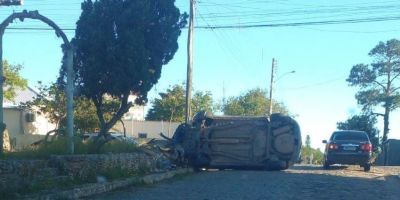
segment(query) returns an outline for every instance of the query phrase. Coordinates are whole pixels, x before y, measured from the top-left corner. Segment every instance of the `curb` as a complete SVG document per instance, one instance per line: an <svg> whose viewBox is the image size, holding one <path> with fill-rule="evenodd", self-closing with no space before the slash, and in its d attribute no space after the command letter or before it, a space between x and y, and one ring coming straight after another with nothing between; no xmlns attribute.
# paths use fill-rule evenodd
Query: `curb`
<svg viewBox="0 0 400 200"><path fill-rule="evenodd" d="M184 168L182 169L178 169L173 171L169 171L161 173L153 174L146 175L142 177L135 177L103 183L90 183L78 186L78 187L73 189L50 193L51 194L41 194L33 196L29 196L22 199L31 200L38 200L61 199L77 199L91 196L130 186L136 184L141 183L150 184L154 184L164 180L169 179L177 175L185 174L193 172L193 169L189 168Z"/></svg>

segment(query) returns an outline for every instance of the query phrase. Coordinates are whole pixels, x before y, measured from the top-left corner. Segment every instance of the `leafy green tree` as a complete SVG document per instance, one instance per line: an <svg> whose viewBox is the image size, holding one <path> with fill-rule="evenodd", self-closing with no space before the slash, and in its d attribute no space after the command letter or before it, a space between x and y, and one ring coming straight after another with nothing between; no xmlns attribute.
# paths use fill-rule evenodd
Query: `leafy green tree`
<svg viewBox="0 0 400 200"><path fill-rule="evenodd" d="M320 149L315 149L311 147L311 139L310 135L307 135L306 138L305 142L305 146L301 149L300 155L301 157L302 163L311 164L322 164L323 156L323 154Z"/></svg>
<svg viewBox="0 0 400 200"><path fill-rule="evenodd" d="M248 91L247 93L241 96L235 97L230 97L224 105L222 105L222 111L227 115L237 115L258 116L267 115L269 107L270 101L267 97L265 92L260 89L261 88L257 88ZM273 110L277 112L277 113L288 114L288 110L283 104L278 102L273 102Z"/></svg>
<svg viewBox="0 0 400 200"><path fill-rule="evenodd" d="M368 53L374 60L370 65L362 64L358 64L353 66L347 81L351 86L355 86L360 89L356 96L358 103L363 106L363 111L370 111L379 106L383 108L384 112L376 114L383 116L383 121L384 121L382 142L386 142L389 131L389 121L390 113L400 106L400 95L399 91L400 87L399 79L400 73L400 40L392 39L385 42L380 42Z"/></svg>
<svg viewBox="0 0 400 200"><path fill-rule="evenodd" d="M200 111L205 111L208 113L213 114L215 109L214 106L214 105L211 92L209 91L204 92L202 91L196 91L193 95L192 103L191 108L194 114Z"/></svg>
<svg viewBox="0 0 400 200"><path fill-rule="evenodd" d="M319 148L315 149L311 147L304 147L306 148L302 148L300 153L301 161L302 163L309 164L318 164L318 165L322 164L323 158L323 153Z"/></svg>
<svg viewBox="0 0 400 200"><path fill-rule="evenodd" d="M159 92L160 98L155 98L152 103L153 105L149 111L146 117L147 120L160 120L180 122L185 122L185 117L186 91L183 85L174 85L165 92L160 94ZM193 96L191 108L194 114L199 111L204 110L209 113L213 113L213 103L212 96L210 92L202 92L196 91Z"/></svg>
<svg viewBox="0 0 400 200"><path fill-rule="evenodd" d="M161 76L161 68L171 60L178 48L177 39L181 33L181 29L186 25L187 14L181 14L174 4L175 0L142 0L138 1L116 0L85 0L82 4L82 13L77 23L76 34L71 43L76 47L74 68L76 73L76 85L80 94L93 101L100 124L100 134L105 135L134 103L128 101L129 95L136 95L135 104L141 105L147 102L147 93ZM105 103L106 99L118 103L117 109L112 111L112 115L108 120L106 114L107 107ZM65 79L65 68L61 72L60 83Z"/></svg>
<svg viewBox="0 0 400 200"><path fill-rule="evenodd" d="M88 99L85 97L76 97L74 101L74 125L76 130L82 133L89 132L94 132L94 131L99 129L100 127L99 121L96 112L96 108L93 103L93 102Z"/></svg>
<svg viewBox="0 0 400 200"><path fill-rule="evenodd" d="M3 95L4 99L9 101L13 101L16 95L16 90L19 89L25 89L27 86L27 80L21 77L19 73L22 68L22 65L13 65L9 64L6 60L3 61L3 75L5 78L5 80L3 84ZM4 130L7 128L3 122L0 126L0 154L4 153L3 152L4 136Z"/></svg>
<svg viewBox="0 0 400 200"><path fill-rule="evenodd" d="M355 115L343 122L338 122L337 125L337 129L342 130L356 130L365 131L368 135L372 143L374 152L377 152L379 149L379 141L378 137L379 131L375 126L377 122L376 116L370 113L364 113L360 115Z"/></svg>
<svg viewBox="0 0 400 200"><path fill-rule="evenodd" d="M5 77L4 88L4 98L12 102L16 95L16 90L19 89L25 89L27 86L27 80L21 77L20 74L20 70L22 69L22 65L14 65L10 64L6 61L3 61L3 72Z"/></svg>
<svg viewBox="0 0 400 200"><path fill-rule="evenodd" d="M56 124L56 130L61 130L65 128L66 124L66 99L65 92L59 88L58 88L56 84L52 84L49 86L44 85L39 81L38 90L39 95L33 98L33 100L22 104L22 107L28 108L46 116L50 122ZM97 118L95 106L91 101L84 97L76 97L74 100L75 104L74 108L75 124L75 129L76 129L82 132L90 132L95 130L99 128L98 118Z"/></svg>
<svg viewBox="0 0 400 200"><path fill-rule="evenodd" d="M309 135L307 135L306 138L305 142L305 146L309 148L310 146L311 148L311 139Z"/></svg>

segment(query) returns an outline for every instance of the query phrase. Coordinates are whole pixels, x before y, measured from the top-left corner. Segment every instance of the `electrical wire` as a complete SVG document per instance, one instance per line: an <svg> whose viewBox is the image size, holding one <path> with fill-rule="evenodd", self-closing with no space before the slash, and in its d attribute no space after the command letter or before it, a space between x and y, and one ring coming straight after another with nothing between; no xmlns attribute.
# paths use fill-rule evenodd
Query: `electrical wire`
<svg viewBox="0 0 400 200"><path fill-rule="evenodd" d="M400 10L400 3L397 1L390 1L371 2L363 4L357 3L351 3L331 5L309 5L293 6L283 9L267 9L265 5L280 3L287 4L292 4L293 2L285 0L279 0L275 1L269 0L238 0L227 3L221 2L216 3L206 0L198 0L197 10L208 9L213 9L202 15L203 21L207 20L211 20L215 22L213 26L208 25L205 23L198 23L195 29L236 29L259 28L267 27L271 28L276 27L292 27L319 26L346 24L400 21L400 16L397 11ZM70 18L78 19L79 12L74 13L68 11L73 11L77 9L68 8L72 5L79 5L81 1L71 2L59 2L55 0L36 0L37 4L31 3L27 3L27 7L38 6L42 6L41 13L49 17L67 31L74 31L75 24L71 22ZM13 27L8 27L7 29L19 31L29 30L44 31L48 31L53 29L37 25L33 26ZM384 32L380 30L372 31L352 31L355 33L364 33L368 32L373 33ZM227 12L222 11L212 12L221 8L225 10L230 10ZM0 11L0 18L5 15ZM66 7L65 9L59 7Z"/></svg>

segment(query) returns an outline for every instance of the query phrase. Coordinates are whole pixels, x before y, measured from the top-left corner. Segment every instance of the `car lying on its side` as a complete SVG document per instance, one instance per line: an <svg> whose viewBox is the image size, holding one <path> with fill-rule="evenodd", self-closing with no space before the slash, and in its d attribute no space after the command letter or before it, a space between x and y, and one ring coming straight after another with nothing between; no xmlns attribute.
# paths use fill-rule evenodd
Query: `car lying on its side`
<svg viewBox="0 0 400 200"><path fill-rule="evenodd" d="M323 162L324 169L328 169L332 164L346 164L359 165L364 168L364 171L369 171L371 166L372 145L367 134L363 131L345 130L341 131L337 131L333 132L329 140L330 141L322 140L326 145Z"/></svg>
<svg viewBox="0 0 400 200"><path fill-rule="evenodd" d="M298 161L302 142L300 128L297 122L291 117L276 113L272 114L270 118L263 116L256 117L244 116L216 116L208 115L205 111L201 111L194 116L190 124L181 124L175 131L173 138L168 138L164 136L173 145L171 156L176 163L190 166L197 170L202 169L255 169L278 170L284 170L288 168Z"/></svg>

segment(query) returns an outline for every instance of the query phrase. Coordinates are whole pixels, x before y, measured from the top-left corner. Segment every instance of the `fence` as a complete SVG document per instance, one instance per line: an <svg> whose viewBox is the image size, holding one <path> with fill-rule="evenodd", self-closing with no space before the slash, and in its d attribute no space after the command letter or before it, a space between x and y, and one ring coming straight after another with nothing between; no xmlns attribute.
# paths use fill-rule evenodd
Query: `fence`
<svg viewBox="0 0 400 200"><path fill-rule="evenodd" d="M162 138L158 135L162 132L165 136L172 137L176 129L181 123L177 122L171 122L171 123L163 121L141 121L127 120L123 120L123 122L125 126L127 136L129 136L137 138L141 137L154 138ZM112 129L112 131L122 132L124 131L122 123L117 123Z"/></svg>

